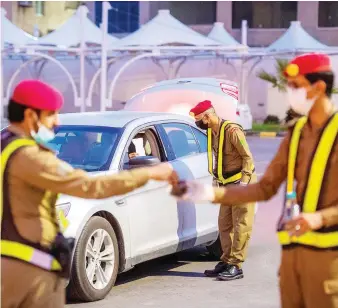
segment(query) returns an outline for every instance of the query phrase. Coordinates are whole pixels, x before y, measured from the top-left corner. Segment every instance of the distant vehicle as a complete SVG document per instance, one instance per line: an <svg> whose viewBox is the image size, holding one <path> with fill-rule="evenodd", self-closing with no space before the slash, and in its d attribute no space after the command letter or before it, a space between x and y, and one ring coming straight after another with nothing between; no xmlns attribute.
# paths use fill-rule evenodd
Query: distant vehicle
<svg viewBox="0 0 338 308"><path fill-rule="evenodd" d="M124 109L131 111L164 112L174 113L188 115L190 109L202 100L210 100L213 104L219 116L225 119L233 121L241 125L246 130L252 129L252 117L249 106L245 104L238 104L238 98L239 92L237 83L227 80L212 78L182 78L178 79L167 80L156 83L146 88L127 101Z"/></svg>

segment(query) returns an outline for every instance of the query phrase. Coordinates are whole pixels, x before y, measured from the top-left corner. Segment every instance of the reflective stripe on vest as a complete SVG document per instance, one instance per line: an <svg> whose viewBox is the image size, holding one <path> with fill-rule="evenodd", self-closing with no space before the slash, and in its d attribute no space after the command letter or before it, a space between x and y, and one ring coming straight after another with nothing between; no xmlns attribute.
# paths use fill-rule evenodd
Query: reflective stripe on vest
<svg viewBox="0 0 338 308"><path fill-rule="evenodd" d="M335 114L325 128L320 140L313 159L311 163L311 167L307 186L306 188L302 211L306 213L312 213L316 211L322 186L327 163L338 133L338 114ZM290 237L287 231L282 231L278 232L278 236L279 240L282 245L299 244L310 246L317 248L331 248L338 247L338 231L327 232L325 233L318 231L308 232L302 236L296 237ZM291 138L289 151L287 185L287 193L290 193L294 191L294 177L297 154L301 132L308 118L303 117L297 121Z"/></svg>
<svg viewBox="0 0 338 308"><path fill-rule="evenodd" d="M214 172L213 159L212 136L212 129L208 127L208 165L209 173L214 176L217 180L223 184L229 184L237 181L241 179L242 178L242 174L243 173L239 172L227 178L224 178L223 173L223 152L224 146L225 132L227 125L232 123L229 121L224 121L222 125L221 124L220 132L218 148L217 163L217 171L216 175Z"/></svg>
<svg viewBox="0 0 338 308"><path fill-rule="evenodd" d="M32 264L40 267L47 270L61 270L61 266L57 260L51 255L29 246L21 243L5 240L1 240L0 247L1 252L1 256L11 257L14 258L31 263ZM3 150L1 154L1 184L3 188L4 182L4 175L7 164L9 159L13 153L17 150L22 147L28 146L32 146L37 145L35 141L27 139L15 139L6 146ZM3 212L3 192L0 199L0 226L2 226Z"/></svg>

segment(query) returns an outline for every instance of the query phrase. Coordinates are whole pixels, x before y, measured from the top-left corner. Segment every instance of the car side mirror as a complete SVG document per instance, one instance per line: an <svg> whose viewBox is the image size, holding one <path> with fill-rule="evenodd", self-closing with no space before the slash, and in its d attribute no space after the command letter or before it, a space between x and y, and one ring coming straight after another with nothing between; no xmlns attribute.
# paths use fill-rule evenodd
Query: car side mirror
<svg viewBox="0 0 338 308"><path fill-rule="evenodd" d="M151 156L139 156L129 159L129 162L125 163L124 168L125 169L133 169L137 168L146 167L157 165L161 163L161 162L157 157Z"/></svg>

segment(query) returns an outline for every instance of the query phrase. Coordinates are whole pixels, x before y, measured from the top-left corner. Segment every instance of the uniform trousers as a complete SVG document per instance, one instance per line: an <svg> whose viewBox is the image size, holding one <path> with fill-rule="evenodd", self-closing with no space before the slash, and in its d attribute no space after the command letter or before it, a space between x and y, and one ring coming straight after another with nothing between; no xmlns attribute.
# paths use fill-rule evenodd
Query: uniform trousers
<svg viewBox="0 0 338 308"><path fill-rule="evenodd" d="M281 298L282 308L338 308L338 250L317 250L300 246L290 248L286 248L282 249L282 255L279 276L280 294Z"/></svg>
<svg viewBox="0 0 338 308"><path fill-rule="evenodd" d="M249 203L247 204L232 206L220 206L219 218L218 220L220 239L223 253L221 259L224 262L233 265L237 265L240 269L247 256L248 247L253 227L255 214L255 203ZM253 173L250 183L255 183L257 180L257 176Z"/></svg>
<svg viewBox="0 0 338 308"><path fill-rule="evenodd" d="M1 257L1 308L60 308L65 306L65 280L53 272L49 272L28 263L22 261Z"/></svg>

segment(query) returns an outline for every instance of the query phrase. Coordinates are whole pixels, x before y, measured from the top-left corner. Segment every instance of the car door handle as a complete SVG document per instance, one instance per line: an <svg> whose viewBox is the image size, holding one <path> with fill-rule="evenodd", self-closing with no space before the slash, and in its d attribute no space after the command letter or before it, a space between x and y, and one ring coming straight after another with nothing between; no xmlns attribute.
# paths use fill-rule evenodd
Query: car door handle
<svg viewBox="0 0 338 308"><path fill-rule="evenodd" d="M116 205L120 206L125 205L125 199L118 199L120 200L116 200L115 203Z"/></svg>

